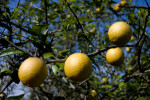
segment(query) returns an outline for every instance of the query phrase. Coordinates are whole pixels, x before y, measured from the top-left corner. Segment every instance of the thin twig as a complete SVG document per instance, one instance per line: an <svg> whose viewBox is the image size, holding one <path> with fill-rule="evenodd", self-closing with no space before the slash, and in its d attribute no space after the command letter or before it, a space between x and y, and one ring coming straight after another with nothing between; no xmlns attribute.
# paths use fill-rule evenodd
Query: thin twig
<svg viewBox="0 0 150 100"><path fill-rule="evenodd" d="M126 83L127 82L132 78L138 77L146 79L143 77L143 73L135 73L131 75L126 74L123 76L124 80L123 82ZM100 100L103 100L108 94L107 93L113 92L118 89L119 85L118 83L118 85L114 85L112 89L106 93L104 93ZM149 72L149 70L145 70L144 73L147 72ZM150 81L150 80L145 80L149 83Z"/></svg>
<svg viewBox="0 0 150 100"><path fill-rule="evenodd" d="M82 36L83 34L84 38L94 47L94 49L98 50L97 49L94 45L88 38L85 34L85 33L81 24L80 23L80 22L77 16L72 9L67 1L68 0L65 0L66 3L68 7L73 14L77 21L83 33Z"/></svg>
<svg viewBox="0 0 150 100"><path fill-rule="evenodd" d="M111 46L109 46L105 48L97 50L97 51L86 55L90 57L93 56L94 56L101 53L102 52L103 52L111 48L114 48L119 46L113 45ZM52 63L61 62L65 62L66 59L57 59L55 60L45 60L46 63ZM134 47L136 45L134 44L132 45L124 45L119 47Z"/></svg>
<svg viewBox="0 0 150 100"><path fill-rule="evenodd" d="M44 0L45 10L45 14L46 18L45 16L46 24L48 24L48 20L47 13L47 2L48 1Z"/></svg>
<svg viewBox="0 0 150 100"><path fill-rule="evenodd" d="M45 11L43 9L36 7L38 6L32 5L33 7L41 11Z"/></svg>
<svg viewBox="0 0 150 100"><path fill-rule="evenodd" d="M16 8L18 8L20 4L20 0L19 0L17 5Z"/></svg>
<svg viewBox="0 0 150 100"><path fill-rule="evenodd" d="M36 96L36 99L39 100L40 100L40 96L38 94L33 87L32 89L34 92Z"/></svg>
<svg viewBox="0 0 150 100"><path fill-rule="evenodd" d="M2 90L0 93L0 94L4 92L7 87L8 89L8 87L12 82L13 84L13 80L11 78L10 80L7 84Z"/></svg>
<svg viewBox="0 0 150 100"><path fill-rule="evenodd" d="M125 8L139 8L146 9L150 9L148 7L140 6L121 6L120 4L120 7Z"/></svg>
<svg viewBox="0 0 150 100"><path fill-rule="evenodd" d="M148 20L149 14L147 14L145 20L145 22L142 35L141 36L137 42L136 45L139 45L139 43L144 35L145 33L146 28Z"/></svg>
<svg viewBox="0 0 150 100"><path fill-rule="evenodd" d="M30 31L26 30L26 29L21 27L21 26L16 24L13 22L11 22L6 19L7 20L0 20L0 23L2 21L9 22L7 23L11 24L24 31L24 32L31 33ZM6 27L7 29L9 28L7 27Z"/></svg>
<svg viewBox="0 0 150 100"><path fill-rule="evenodd" d="M97 51L86 55L90 56L94 56L101 53L102 52L103 52L111 48L114 48L119 46L116 45L111 45L113 46L109 46L105 48L97 50ZM124 45L118 47L133 47L136 45L134 44L130 45Z"/></svg>
<svg viewBox="0 0 150 100"><path fill-rule="evenodd" d="M57 60L45 60L45 63L52 63L61 62L65 62L66 59L59 59Z"/></svg>
<svg viewBox="0 0 150 100"><path fill-rule="evenodd" d="M146 3L149 8L149 5L147 1L148 0L145 0Z"/></svg>
<svg viewBox="0 0 150 100"><path fill-rule="evenodd" d="M12 33L12 30L9 26L4 23L3 24L0 20L0 25L1 27L5 27L7 29Z"/></svg>
<svg viewBox="0 0 150 100"><path fill-rule="evenodd" d="M0 40L1 39L7 42L12 46L21 51L29 55L30 56L34 56L32 54L20 48L16 45L8 40L0 36Z"/></svg>
<svg viewBox="0 0 150 100"><path fill-rule="evenodd" d="M142 70L140 61L141 49L143 48L139 47L138 48L138 52L139 50L138 55L138 61L139 71L142 72Z"/></svg>

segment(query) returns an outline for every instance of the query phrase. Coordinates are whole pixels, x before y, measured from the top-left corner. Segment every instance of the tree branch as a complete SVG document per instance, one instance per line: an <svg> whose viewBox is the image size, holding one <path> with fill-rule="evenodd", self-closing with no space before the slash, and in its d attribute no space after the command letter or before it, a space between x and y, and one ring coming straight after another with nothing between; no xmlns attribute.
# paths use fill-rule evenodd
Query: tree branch
<svg viewBox="0 0 150 100"><path fill-rule="evenodd" d="M13 33L11 28L9 26L4 23L3 24L0 20L0 25L1 27L5 27L7 29L12 33Z"/></svg>
<svg viewBox="0 0 150 100"><path fill-rule="evenodd" d="M139 8L146 9L150 9L148 7L140 6L123 6L119 5L120 7L125 8Z"/></svg>
<svg viewBox="0 0 150 100"><path fill-rule="evenodd" d="M147 1L148 0L145 0L146 3L149 8L149 5Z"/></svg>
<svg viewBox="0 0 150 100"><path fill-rule="evenodd" d="M21 26L14 23L10 21L7 21L7 19L5 20L0 20L1 21L3 21L13 25L18 28L24 31L24 32L31 33L30 31L26 30L26 29L21 27ZM7 26L6 28L8 29Z"/></svg>
<svg viewBox="0 0 150 100"><path fill-rule="evenodd" d="M111 46L109 46L105 48L97 50L97 51L86 55L90 57L93 56L94 56L101 53L102 52L103 52L111 48L114 48L119 46L113 45ZM56 60L45 60L46 63L52 63L61 62L65 62L66 59L58 59ZM134 44L132 45L124 45L119 47L134 47L136 45Z"/></svg>
<svg viewBox="0 0 150 100"><path fill-rule="evenodd" d="M48 20L47 13L47 2L48 1L44 0L45 10L45 14L46 18L45 16L46 24L48 24Z"/></svg>
<svg viewBox="0 0 150 100"><path fill-rule="evenodd" d="M142 35L141 36L137 42L136 45L139 45L139 43L144 35L145 33L146 28L148 20L149 14L147 14L145 20L145 22Z"/></svg>
<svg viewBox="0 0 150 100"><path fill-rule="evenodd" d="M94 45L88 38L85 34L85 33L81 24L80 23L80 22L77 16L72 9L67 1L68 0L65 0L66 3L68 7L73 14L77 21L77 22L79 25L83 33L82 36L83 34L84 38L94 47L94 49L98 50L97 49Z"/></svg>
<svg viewBox="0 0 150 100"><path fill-rule="evenodd" d="M46 60L45 59L45 63L54 63L61 62L65 62L66 59L60 59L56 60L48 60L50 61Z"/></svg>
<svg viewBox="0 0 150 100"><path fill-rule="evenodd" d="M8 40L0 36L0 40L1 39L7 42L12 46L21 51L29 55L30 56L34 56L32 54L20 48L16 45Z"/></svg>
<svg viewBox="0 0 150 100"><path fill-rule="evenodd" d="M13 84L13 80L11 78L8 83L6 85L1 91L0 94L4 92L7 87L8 89L8 87L12 82Z"/></svg>
<svg viewBox="0 0 150 100"><path fill-rule="evenodd" d="M143 77L143 73L135 73L131 75L126 74L123 76L124 80L123 82L126 83L127 82L132 78L139 77L144 79L145 81L145 78ZM107 92L113 92L118 89L119 85L118 83L118 85L114 85L112 89L109 91ZM104 93L100 100L102 100L109 94L106 93ZM145 70L144 73L146 72L150 72L150 70ZM149 84L150 80L146 80Z"/></svg>

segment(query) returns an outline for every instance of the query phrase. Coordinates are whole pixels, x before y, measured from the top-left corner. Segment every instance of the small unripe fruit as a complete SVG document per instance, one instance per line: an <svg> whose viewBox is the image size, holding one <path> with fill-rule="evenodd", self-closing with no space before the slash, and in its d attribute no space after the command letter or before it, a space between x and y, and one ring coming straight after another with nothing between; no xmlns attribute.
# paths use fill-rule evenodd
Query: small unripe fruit
<svg viewBox="0 0 150 100"><path fill-rule="evenodd" d="M87 12L88 13L91 11L88 9Z"/></svg>
<svg viewBox="0 0 150 100"><path fill-rule="evenodd" d="M126 52L130 53L128 52L130 52L130 48L128 46L126 49Z"/></svg>
<svg viewBox="0 0 150 100"><path fill-rule="evenodd" d="M94 90L91 91L91 96L94 97L96 97L97 96L97 92Z"/></svg>
<svg viewBox="0 0 150 100"><path fill-rule="evenodd" d="M96 8L96 13L100 13L100 8Z"/></svg>
<svg viewBox="0 0 150 100"><path fill-rule="evenodd" d="M122 8L118 6L120 6L120 4L116 4L113 9L114 11L119 12L121 9Z"/></svg>
<svg viewBox="0 0 150 100"><path fill-rule="evenodd" d="M121 7L122 6L126 6L127 5L127 1L123 0L120 2Z"/></svg>
<svg viewBox="0 0 150 100"><path fill-rule="evenodd" d="M93 30L90 30L90 34L93 35L95 34L95 29L91 29Z"/></svg>
<svg viewBox="0 0 150 100"><path fill-rule="evenodd" d="M107 81L107 77L103 77L102 79L102 83L106 83Z"/></svg>

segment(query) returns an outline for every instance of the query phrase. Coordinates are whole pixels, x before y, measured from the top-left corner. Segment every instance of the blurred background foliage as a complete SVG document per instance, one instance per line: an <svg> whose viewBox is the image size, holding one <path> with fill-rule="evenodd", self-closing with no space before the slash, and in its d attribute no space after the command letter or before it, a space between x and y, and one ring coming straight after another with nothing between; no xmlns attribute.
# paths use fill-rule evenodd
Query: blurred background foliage
<svg viewBox="0 0 150 100"><path fill-rule="evenodd" d="M150 11L148 13L148 6L145 1L147 1L150 6L149 0L127 0L128 5L122 8L120 12L113 11L113 6L122 0L67 0L68 4L63 0L1 0L0 3L0 79L0 89L2 90L11 78L15 83L10 85L4 92L8 99L13 100L17 100L21 99L26 100L63 100L101 100L127 100L125 99L134 100L148 100L150 93L149 94L150 86L150 70L149 72L150 64L150 41L149 43L150 35L150 23L149 19ZM93 72L89 79L81 83L74 82L66 78L63 71L64 61L58 61L64 59L74 52L82 52L88 55L102 49L107 48L112 45L108 38L108 30L111 24L118 21L124 21L130 24L132 28L132 36L135 38L127 44L130 46L130 52L125 51L127 45L123 45L122 50L124 51L125 57L124 63L120 67L115 67L108 64L105 59L105 56L107 49L95 55L89 56L91 58L93 67ZM16 95L16 93L12 93L18 85L17 76L15 74L23 60L27 58L32 55L42 58L46 61L58 60L53 62L47 62L47 65L49 72L44 84L39 87L31 89L21 85L23 93ZM91 90L96 90L97 94L94 98L91 95ZM95 30L95 34L90 34L90 30ZM89 40L93 43L97 50L90 44ZM106 77L106 82L101 81L103 77ZM78 23L74 15L76 15L80 23ZM100 12L95 11L100 7ZM26 96L28 90L30 95ZM73 11L73 13L69 8L70 6ZM142 72L139 68L139 65L142 69ZM17 49L17 47L21 48L22 50ZM81 26L84 28L82 32Z"/></svg>

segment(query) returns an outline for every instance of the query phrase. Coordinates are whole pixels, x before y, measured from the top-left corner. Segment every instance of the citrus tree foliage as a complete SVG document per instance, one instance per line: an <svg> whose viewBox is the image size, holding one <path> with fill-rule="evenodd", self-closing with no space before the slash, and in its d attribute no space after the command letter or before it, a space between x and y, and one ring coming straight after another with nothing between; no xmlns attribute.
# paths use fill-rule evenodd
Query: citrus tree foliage
<svg viewBox="0 0 150 100"><path fill-rule="evenodd" d="M89 100L93 99L97 100L123 100L127 99L138 100L145 100L150 98L150 76L150 41L149 43L150 35L150 23L149 19L150 13L150 4L149 0L127 0L127 6L121 6L121 11L117 12L113 10L114 6L122 0L1 0L0 3L0 73L1 83L0 85L1 93L10 94L10 86L14 89L11 85L12 81L18 85L19 81L17 72L21 63L28 57L35 56L44 59L47 65L48 71L48 75L44 83L39 87L31 89L32 95L32 99L39 99L43 100L47 99L52 100ZM106 52L109 48L118 47L110 42L108 38L108 30L111 25L118 21L125 21L132 27L132 35L134 39L127 44L119 46L124 51L125 57L124 63L120 66L113 66L107 63L105 59ZM64 73L64 63L66 58L71 54L75 53L78 52L82 52L88 55L92 62L93 71L91 76L86 80L80 83L74 82L67 78ZM23 95L8 97L10 99L18 99L23 97ZM97 95L93 98L91 94L92 89L97 91ZM125 51L126 47L130 47L130 52ZM90 30L95 30L94 34L90 34ZM106 81L101 81L104 76ZM96 8L100 8L100 11L96 11Z"/></svg>

